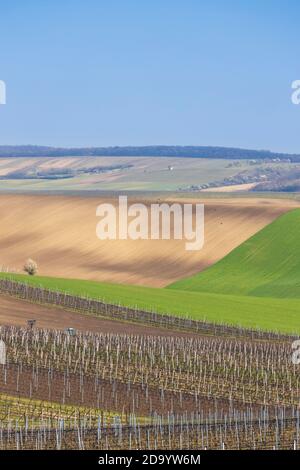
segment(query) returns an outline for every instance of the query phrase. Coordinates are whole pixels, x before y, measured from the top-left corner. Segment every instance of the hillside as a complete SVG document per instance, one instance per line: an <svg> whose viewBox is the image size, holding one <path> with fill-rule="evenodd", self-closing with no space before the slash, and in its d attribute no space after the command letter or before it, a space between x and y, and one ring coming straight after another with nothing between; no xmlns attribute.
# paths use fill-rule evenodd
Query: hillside
<svg viewBox="0 0 300 470"><path fill-rule="evenodd" d="M300 209L295 209L283 215L246 241L213 266L195 276L179 281L169 286L170 289L177 289L201 292L207 292L225 294L287 298L300 298Z"/></svg>
<svg viewBox="0 0 300 470"><path fill-rule="evenodd" d="M0 265L8 266L14 270L22 270L25 261L29 256L38 262L40 276L49 276L164 287L177 280L193 275L215 263L259 230L299 203L287 200L246 198L221 200L217 199L205 199L205 245L202 250L195 252L185 250L185 240L110 240L100 241L96 236L96 226L99 220L96 216L96 209L101 202L117 203L117 197L112 199L95 197L90 197L39 195L18 195L0 194L0 216L1 220L0 237L1 254ZM144 201L147 205L158 200L154 198Z"/></svg>

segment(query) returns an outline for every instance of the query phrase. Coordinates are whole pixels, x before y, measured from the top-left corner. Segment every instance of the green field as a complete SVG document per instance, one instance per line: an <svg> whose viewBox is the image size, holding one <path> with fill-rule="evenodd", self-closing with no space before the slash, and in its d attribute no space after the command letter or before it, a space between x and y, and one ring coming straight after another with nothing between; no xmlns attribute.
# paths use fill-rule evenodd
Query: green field
<svg viewBox="0 0 300 470"><path fill-rule="evenodd" d="M234 250L224 258L203 272L191 277L172 284L168 289L175 289L224 294L279 298L300 298L300 209L296 209L283 215Z"/></svg>
<svg viewBox="0 0 300 470"><path fill-rule="evenodd" d="M40 277L31 277L23 275L10 275L2 273L0 277L5 278L9 277L22 282L26 281L32 285L41 286L53 290L57 290L81 296L87 296L113 303L121 303L122 305L142 308L148 310L152 309L159 313L165 313L213 322L264 329L264 330L288 332L300 332L300 299L277 299L204 293L172 289L164 289L94 282L90 281Z"/></svg>

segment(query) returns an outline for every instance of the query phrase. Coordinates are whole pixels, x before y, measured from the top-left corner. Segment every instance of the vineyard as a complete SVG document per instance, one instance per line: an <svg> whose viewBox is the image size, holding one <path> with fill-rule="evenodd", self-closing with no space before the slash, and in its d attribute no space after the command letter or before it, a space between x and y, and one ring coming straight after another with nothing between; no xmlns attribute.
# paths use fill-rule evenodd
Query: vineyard
<svg viewBox="0 0 300 470"><path fill-rule="evenodd" d="M214 323L196 320L182 316L178 316L158 313L154 311L146 311L139 308L132 308L119 304L111 304L101 300L97 300L87 297L71 295L65 292L49 290L42 287L36 287L26 283L19 282L4 277L0 281L0 293L24 300L45 305L52 305L90 315L139 323L145 325L149 324L174 330L181 330L192 331L198 333L226 336L270 339L283 338L283 334L265 330L244 328L226 324ZM289 339L292 335L288 335L284 338Z"/></svg>
<svg viewBox="0 0 300 470"><path fill-rule="evenodd" d="M285 336L263 337L260 332L255 337L254 332L235 338L226 335L200 334L196 338L123 335L80 333L73 335L61 331L17 328L7 326L0 329L0 339L6 344L6 361L0 368L0 449L300 449L300 385L299 366L293 365L291 344L294 338Z"/></svg>

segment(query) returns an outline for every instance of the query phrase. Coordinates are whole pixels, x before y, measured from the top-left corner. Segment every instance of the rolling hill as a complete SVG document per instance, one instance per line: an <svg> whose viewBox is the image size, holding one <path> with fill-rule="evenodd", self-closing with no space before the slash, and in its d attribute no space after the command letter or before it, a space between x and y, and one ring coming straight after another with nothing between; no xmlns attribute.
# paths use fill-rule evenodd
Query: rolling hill
<svg viewBox="0 0 300 470"><path fill-rule="evenodd" d="M208 292L221 294L242 295L261 297L286 298L300 298L300 209L295 209L283 215L250 238L214 265L199 274L179 281L170 285L168 289L176 289L200 292Z"/></svg>
<svg viewBox="0 0 300 470"><path fill-rule="evenodd" d="M212 200L207 205L207 219L206 223L207 247L198 253L193 252L190 259L183 250L181 257L172 242L167 254L160 243L147 252L142 245L139 252L130 251L131 245L113 247L99 247L96 238L87 238L86 233L92 233L95 225L94 214L96 200L92 198L61 198L59 206L53 197L38 198L30 196L6 196L0 205L2 216L1 236L2 258L10 262L25 260L25 256L32 255L38 260L42 276L33 277L1 273L0 277L9 277L53 290L104 300L108 302L164 313L221 323L293 333L300 333L300 220L300 209L279 200L234 200L219 202ZM176 282L162 289L167 279L179 277L202 266L204 272ZM162 252L168 261L164 265L164 271L158 273L158 260L162 261ZM153 286L128 285L137 281ZM102 277L111 278L112 282L100 282ZM115 254L127 252L123 260ZM70 239L74 242L71 248Z"/></svg>
<svg viewBox="0 0 300 470"><path fill-rule="evenodd" d="M215 263L251 236L285 212L299 205L298 201L274 199L205 199L205 247L197 252L185 251L185 240L99 240L96 236L96 226L99 220L96 216L96 208L102 202L110 202L116 204L118 198L80 197L74 196L28 195L0 194L0 243L1 249L0 266L9 267L11 271L21 271L27 258L32 257L38 264L40 275L45 276L82 279L117 283L136 284L157 287L164 287L177 280L193 275ZM158 200L153 198L144 201L147 205ZM177 199L178 203L185 201Z"/></svg>

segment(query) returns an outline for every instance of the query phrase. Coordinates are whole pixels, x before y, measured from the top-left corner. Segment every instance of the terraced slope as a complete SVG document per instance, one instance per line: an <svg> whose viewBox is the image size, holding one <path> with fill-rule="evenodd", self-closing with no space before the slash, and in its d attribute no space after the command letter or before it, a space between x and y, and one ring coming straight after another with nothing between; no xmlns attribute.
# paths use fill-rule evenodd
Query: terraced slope
<svg viewBox="0 0 300 470"><path fill-rule="evenodd" d="M257 297L290 298L300 298L300 209L295 209L283 215L243 243L224 258L203 272L170 285L169 289L176 289L201 292L207 292L223 294L256 296Z"/></svg>

